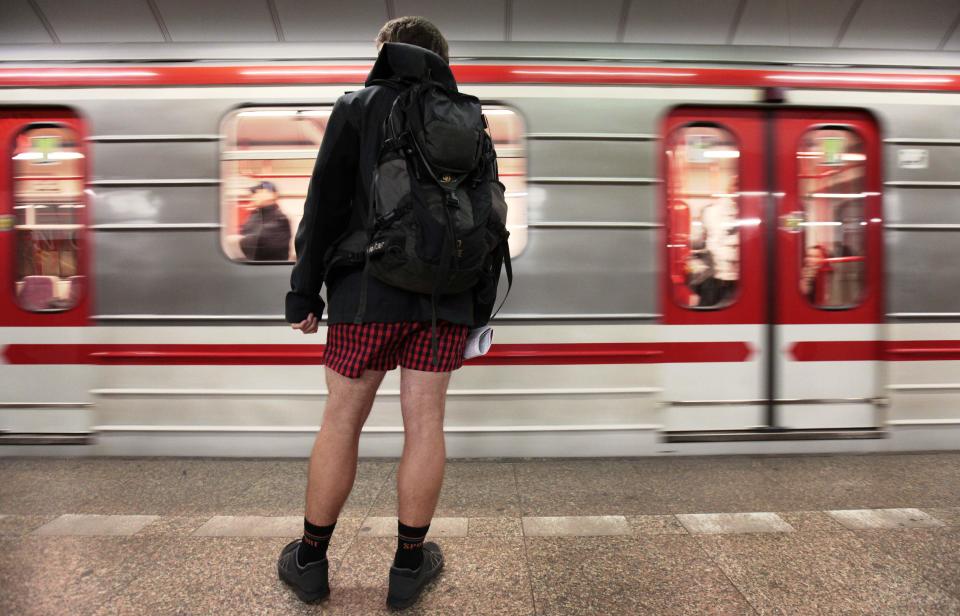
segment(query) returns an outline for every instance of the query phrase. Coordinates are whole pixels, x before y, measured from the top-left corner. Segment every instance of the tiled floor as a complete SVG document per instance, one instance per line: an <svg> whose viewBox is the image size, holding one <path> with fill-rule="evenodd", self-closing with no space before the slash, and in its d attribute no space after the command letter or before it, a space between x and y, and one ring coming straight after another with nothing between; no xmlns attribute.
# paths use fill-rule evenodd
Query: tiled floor
<svg viewBox="0 0 960 616"><path fill-rule="evenodd" d="M960 453L902 455L575 460L451 460L430 534L445 550L446 568L421 601L406 613L443 615L684 614L960 614ZM300 531L306 463L300 460L143 459L0 459L0 615L171 614L383 614L387 572L395 544L394 460L361 460L354 491L340 518L330 550L332 597L316 606L303 605L276 579L276 555Z"/></svg>

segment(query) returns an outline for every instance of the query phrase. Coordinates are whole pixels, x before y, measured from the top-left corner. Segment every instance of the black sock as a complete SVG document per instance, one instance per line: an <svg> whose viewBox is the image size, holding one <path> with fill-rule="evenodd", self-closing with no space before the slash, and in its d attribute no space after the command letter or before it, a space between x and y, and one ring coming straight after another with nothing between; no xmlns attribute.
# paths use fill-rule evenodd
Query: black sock
<svg viewBox="0 0 960 616"><path fill-rule="evenodd" d="M400 568L410 569L414 570L420 567L423 559L423 546L424 540L430 525L419 527L408 526L398 521L398 545L393 566Z"/></svg>
<svg viewBox="0 0 960 616"><path fill-rule="evenodd" d="M319 561L325 558L327 550L336 522L328 526L318 526L311 523L305 518L304 521L304 533L302 541L298 549L297 556L297 564L302 567L308 564Z"/></svg>

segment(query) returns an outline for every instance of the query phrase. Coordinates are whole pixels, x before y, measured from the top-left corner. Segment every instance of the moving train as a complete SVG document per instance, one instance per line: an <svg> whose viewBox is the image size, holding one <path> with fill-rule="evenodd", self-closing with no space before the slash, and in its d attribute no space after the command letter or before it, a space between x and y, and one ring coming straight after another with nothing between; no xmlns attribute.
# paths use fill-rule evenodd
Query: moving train
<svg viewBox="0 0 960 616"><path fill-rule="evenodd" d="M960 66L879 65L868 53L837 50L829 61L799 62L793 57L632 58L629 48L597 55L571 44L563 57L530 45L502 44L452 55L461 89L483 100L507 190L515 285L495 324L494 348L453 375L445 424L450 456L609 456L956 449L960 444L960 269L955 264L960 225ZM74 63L27 56L0 65L0 284L0 454L298 456L308 453L326 397L322 366L324 331L306 337L283 323L282 308L293 252L285 234L270 258L246 249L266 203L295 231L328 114L338 95L361 86L373 60L319 47L314 57L249 59L240 46L206 59L203 50L101 46ZM388 374L362 436L361 456L396 455L402 443L397 371Z"/></svg>

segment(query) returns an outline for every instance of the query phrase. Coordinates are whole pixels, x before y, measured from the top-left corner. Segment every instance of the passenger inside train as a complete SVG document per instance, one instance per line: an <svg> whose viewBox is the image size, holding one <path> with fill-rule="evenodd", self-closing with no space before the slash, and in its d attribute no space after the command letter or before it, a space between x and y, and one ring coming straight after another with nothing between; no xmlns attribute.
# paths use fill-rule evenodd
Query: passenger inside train
<svg viewBox="0 0 960 616"><path fill-rule="evenodd" d="M675 254L670 264L674 269L674 297L680 305L693 308L718 308L733 302L740 270L740 252L737 161L739 154L736 144L724 129L711 126L687 126L673 134L673 149L669 151L671 166L671 216L669 249Z"/></svg>
<svg viewBox="0 0 960 616"><path fill-rule="evenodd" d="M803 220L799 225L804 237L805 248L799 282L800 292L814 307L854 306L860 302L864 287L865 225L863 203L866 196L863 187L866 158L860 138L847 129L826 127L808 132L797 154Z"/></svg>
<svg viewBox="0 0 960 616"><path fill-rule="evenodd" d="M251 198L251 210L240 231L241 238L240 243L241 250L248 259L259 261L289 260L290 256L290 242L292 233L289 219L284 214L277 203L277 186L271 182L263 181L250 188Z"/></svg>

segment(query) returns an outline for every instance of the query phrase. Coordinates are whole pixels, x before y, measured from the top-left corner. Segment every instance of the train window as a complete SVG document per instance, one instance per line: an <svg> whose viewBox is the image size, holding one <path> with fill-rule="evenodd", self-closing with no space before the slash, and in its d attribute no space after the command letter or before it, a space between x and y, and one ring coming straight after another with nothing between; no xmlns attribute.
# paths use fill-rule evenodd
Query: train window
<svg viewBox="0 0 960 616"><path fill-rule="evenodd" d="M674 301L681 306L693 309L718 309L731 305L735 299L740 274L739 189L739 147L732 133L719 126L698 124L681 127L671 134L666 143L667 169L667 243L670 284Z"/></svg>
<svg viewBox="0 0 960 616"><path fill-rule="evenodd" d="M302 217L303 206L314 165L332 107L328 106L305 107L261 107L236 110L224 118L221 133L224 137L224 149L221 156L221 175L223 182L221 197L221 244L225 253L233 260L245 262L289 262L295 259L293 239ZM526 242L526 160L523 137L524 129L519 114L505 107L484 108L497 149L501 179L506 188L511 255L515 256L521 252Z"/></svg>
<svg viewBox="0 0 960 616"><path fill-rule="evenodd" d="M83 152L76 133L70 128L58 125L33 125L16 135L13 152L15 257L14 293L18 304L23 309L36 312L48 312L68 310L76 305L84 293L86 273L80 270L80 257L83 223L85 162Z"/></svg>
<svg viewBox="0 0 960 616"><path fill-rule="evenodd" d="M852 131L845 128L824 127L808 131L801 139L797 153L799 188L798 194L803 210L801 226L803 235L799 289L812 305L821 308L852 308L862 301L865 289L865 252L866 232L864 190L866 156L863 141Z"/></svg>
<svg viewBox="0 0 960 616"><path fill-rule="evenodd" d="M301 219L303 204L331 107L266 107L240 109L229 114L223 121L221 133L224 137L224 150L221 156L221 243L225 252L232 260L253 262L270 261L288 262L294 259L293 237Z"/></svg>

